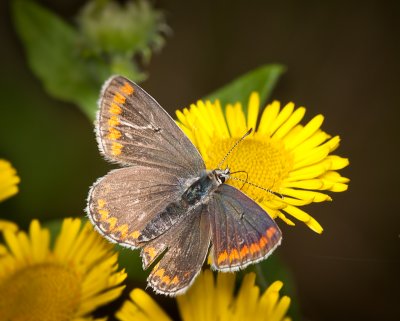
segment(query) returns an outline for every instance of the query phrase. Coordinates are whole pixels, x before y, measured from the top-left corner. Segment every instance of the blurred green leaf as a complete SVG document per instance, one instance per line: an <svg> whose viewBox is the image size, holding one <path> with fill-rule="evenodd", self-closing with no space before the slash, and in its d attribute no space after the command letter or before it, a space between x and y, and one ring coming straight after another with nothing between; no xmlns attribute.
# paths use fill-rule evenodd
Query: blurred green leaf
<svg viewBox="0 0 400 321"><path fill-rule="evenodd" d="M49 229L50 235L50 246L53 247L55 243L56 238L57 238L61 231L61 227L63 220L64 219L55 219L53 220L45 221L42 223L41 223L45 228Z"/></svg>
<svg viewBox="0 0 400 321"><path fill-rule="evenodd" d="M120 268L125 268L128 275L128 279L134 281L145 281L150 271L143 270L142 265L142 260L140 256L140 250L133 250L119 246L116 246L116 250L118 250L119 254L119 259L118 259Z"/></svg>
<svg viewBox="0 0 400 321"><path fill-rule="evenodd" d="M247 104L251 92L256 91L260 94L260 100L262 104L268 99L278 80L285 70L284 66L277 64L268 64L260 67L243 75L204 98L213 101L218 99L223 107L229 103L241 102L243 108L246 113L247 110Z"/></svg>
<svg viewBox="0 0 400 321"><path fill-rule="evenodd" d="M33 72L41 81L47 92L56 98L76 104L92 121L95 116L100 88L104 81L113 74L121 74L138 83L146 78L146 74L140 70L135 58L141 57L143 62L148 62L151 56L152 50L159 50L166 43L162 34L169 30L165 23L163 12L154 9L147 1L134 2L130 1L120 5L117 1L89 1L81 10L76 19L78 26L71 26L50 11L30 0L13 0L12 8L14 24L25 48L29 65Z"/></svg>
<svg viewBox="0 0 400 321"><path fill-rule="evenodd" d="M19 0L14 0L12 8L14 21L16 28L25 48L29 65L33 71L39 78L48 92L55 97L63 100L70 101L81 107L83 111L92 119L94 118L100 86L104 79L98 79L97 75L102 72L92 70L93 66L84 63L79 54L77 47L78 34L72 27L65 23L58 17L49 11L31 1ZM96 68L101 68L99 64L96 64ZM105 70L104 74L108 74Z"/></svg>

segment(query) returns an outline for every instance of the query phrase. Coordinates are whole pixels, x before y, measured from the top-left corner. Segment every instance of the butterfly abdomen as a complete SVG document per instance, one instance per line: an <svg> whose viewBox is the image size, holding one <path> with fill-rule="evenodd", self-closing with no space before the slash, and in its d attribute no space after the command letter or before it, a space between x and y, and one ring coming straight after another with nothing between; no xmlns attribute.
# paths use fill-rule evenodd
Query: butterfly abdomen
<svg viewBox="0 0 400 321"><path fill-rule="evenodd" d="M208 198L211 191L215 189L218 185L208 172L204 172L204 174L197 180L189 186L178 201L170 203L165 209L154 217L145 227L141 232L139 242L145 242L154 239L172 227L172 226L185 217L195 208Z"/></svg>

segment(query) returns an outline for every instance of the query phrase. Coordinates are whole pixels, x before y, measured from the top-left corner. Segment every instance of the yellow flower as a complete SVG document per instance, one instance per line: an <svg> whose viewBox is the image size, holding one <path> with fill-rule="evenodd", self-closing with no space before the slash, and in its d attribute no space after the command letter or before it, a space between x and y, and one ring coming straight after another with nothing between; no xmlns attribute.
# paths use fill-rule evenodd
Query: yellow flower
<svg viewBox="0 0 400 321"><path fill-rule="evenodd" d="M252 127L253 132L241 142L239 146L231 153L222 167L228 166L232 172L239 171L228 183L239 188L258 203L274 218L278 217L290 225L295 225L285 214L290 215L306 224L317 233L321 233L323 229L317 221L298 207L315 202L331 201L331 197L322 191L341 192L346 190L349 180L336 172L349 164L348 159L329 154L339 146L340 136L332 137L320 129L324 118L322 115L317 115L305 125L300 124L306 110L303 106L296 109L293 103L289 103L282 108L277 100L266 106L259 120L260 101L258 93L251 93L246 116L240 103L226 105L225 116L218 100L214 103L199 101L182 111L177 111L178 124L200 151L208 169L215 169L232 146ZM251 184L242 184L247 179ZM266 188L274 193L265 192Z"/></svg>
<svg viewBox="0 0 400 321"><path fill-rule="evenodd" d="M179 312L183 321L269 321L288 321L291 319L285 316L290 304L290 298L286 296L279 298L279 292L283 285L279 280L270 285L266 291L260 295L260 290L255 284L255 273L250 273L245 275L237 295L234 295L235 285L235 274L227 273L219 273L215 282L213 274L210 270L206 270L200 274L192 287L184 295L177 297ZM135 289L130 293L131 301L126 301L116 316L120 321L171 321L171 319L157 304L147 293L140 289Z"/></svg>
<svg viewBox="0 0 400 321"><path fill-rule="evenodd" d="M14 195L18 192L18 188L17 184L20 182L20 178L17 176L16 171L8 161L1 159L0 160L0 201L2 201Z"/></svg>
<svg viewBox="0 0 400 321"><path fill-rule="evenodd" d="M37 220L33 220L30 225L29 234L23 231L13 231L7 228L3 232L5 244L0 244L0 320L17 321L55 321L75 321L96 320L89 315L96 308L113 300L121 294L124 286L118 286L126 277L125 271L117 271L117 255L112 251L113 247L94 231L90 223L86 223L83 227L80 219L65 219L53 247L51 249L49 230L42 228Z"/></svg>

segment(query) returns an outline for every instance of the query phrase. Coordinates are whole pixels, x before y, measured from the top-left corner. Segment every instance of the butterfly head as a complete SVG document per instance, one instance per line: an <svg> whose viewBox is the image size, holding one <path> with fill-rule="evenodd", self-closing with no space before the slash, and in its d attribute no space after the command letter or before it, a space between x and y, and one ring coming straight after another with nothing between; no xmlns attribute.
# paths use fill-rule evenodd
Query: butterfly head
<svg viewBox="0 0 400 321"><path fill-rule="evenodd" d="M229 178L231 173L229 168L228 167L224 170L218 169L216 169L212 171L212 176L213 174L214 178L218 184L219 185L220 185L226 182Z"/></svg>

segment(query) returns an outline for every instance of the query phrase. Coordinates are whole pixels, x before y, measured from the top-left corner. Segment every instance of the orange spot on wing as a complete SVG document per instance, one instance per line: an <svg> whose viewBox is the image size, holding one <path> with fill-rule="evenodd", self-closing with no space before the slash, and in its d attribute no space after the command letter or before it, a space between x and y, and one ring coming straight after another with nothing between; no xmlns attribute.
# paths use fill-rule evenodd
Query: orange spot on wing
<svg viewBox="0 0 400 321"><path fill-rule="evenodd" d="M250 246L250 253L253 254L260 252L261 250L258 244L256 243L252 243Z"/></svg>
<svg viewBox="0 0 400 321"><path fill-rule="evenodd" d="M176 275L172 280L171 283L172 284L176 285L177 284L179 283L179 279Z"/></svg>
<svg viewBox="0 0 400 321"><path fill-rule="evenodd" d="M112 102L110 107L109 111L111 114L118 115L122 113L122 108L119 106L114 102Z"/></svg>
<svg viewBox="0 0 400 321"><path fill-rule="evenodd" d="M157 252L155 248L153 247L149 247L145 249L145 253L148 255L149 259L149 261L152 261L157 254Z"/></svg>
<svg viewBox="0 0 400 321"><path fill-rule="evenodd" d="M164 284L169 284L171 281L170 277L167 275L166 275L162 277L161 282L166 283Z"/></svg>
<svg viewBox="0 0 400 321"><path fill-rule="evenodd" d="M106 202L104 199L98 199L98 208L101 209L105 206Z"/></svg>
<svg viewBox="0 0 400 321"><path fill-rule="evenodd" d="M261 248L265 247L268 243L268 239L264 236L263 235L259 242L259 244Z"/></svg>
<svg viewBox="0 0 400 321"><path fill-rule="evenodd" d="M116 156L121 154L123 146L122 144L115 142L112 145L111 149L111 153Z"/></svg>
<svg viewBox="0 0 400 321"><path fill-rule="evenodd" d="M115 115L114 115L108 120L108 124L110 127L114 127L120 124L119 117Z"/></svg>
<svg viewBox="0 0 400 321"><path fill-rule="evenodd" d="M123 86L120 88L121 92L122 92L127 95L131 95L134 91L134 89L129 83L125 82Z"/></svg>
<svg viewBox="0 0 400 321"><path fill-rule="evenodd" d="M108 133L107 137L112 140L116 140L120 138L122 135L120 131L114 128L110 128L109 131L109 135Z"/></svg>
<svg viewBox="0 0 400 321"><path fill-rule="evenodd" d="M126 224L124 224L118 227L113 229L112 232L115 233L119 232L121 233L120 237L123 241L127 236L128 230L128 225Z"/></svg>
<svg viewBox="0 0 400 321"><path fill-rule="evenodd" d="M249 246L245 245L241 248L240 253L240 255L242 258L247 256L250 252L248 247Z"/></svg>
<svg viewBox="0 0 400 321"><path fill-rule="evenodd" d="M100 218L101 221L106 221L108 217L109 213L109 211L105 209L99 209L98 212L99 213L101 217Z"/></svg>
<svg viewBox="0 0 400 321"><path fill-rule="evenodd" d="M117 92L114 96L113 101L117 103L124 104L126 100L126 97L121 94L122 93Z"/></svg>
<svg viewBox="0 0 400 321"><path fill-rule="evenodd" d="M237 249L234 249L230 252L229 257L229 261L231 262L239 259L240 257L239 258L239 253Z"/></svg>
<svg viewBox="0 0 400 321"><path fill-rule="evenodd" d="M277 231L275 227L269 227L266 232L266 234L269 239L272 238L272 237Z"/></svg>
<svg viewBox="0 0 400 321"><path fill-rule="evenodd" d="M163 277L165 270L163 269L158 269L160 270L156 270L153 274L155 276L157 276L161 278Z"/></svg>
<svg viewBox="0 0 400 321"><path fill-rule="evenodd" d="M117 223L117 219L115 217L111 217L106 220L104 221L109 224L109 226L108 230L110 231L114 230L115 227Z"/></svg>
<svg viewBox="0 0 400 321"><path fill-rule="evenodd" d="M217 259L217 263L220 264L224 262L228 259L228 253L225 251L219 254Z"/></svg>
<svg viewBox="0 0 400 321"><path fill-rule="evenodd" d="M137 231L133 231L130 235L134 240L138 239L140 235L140 232L136 230Z"/></svg>

